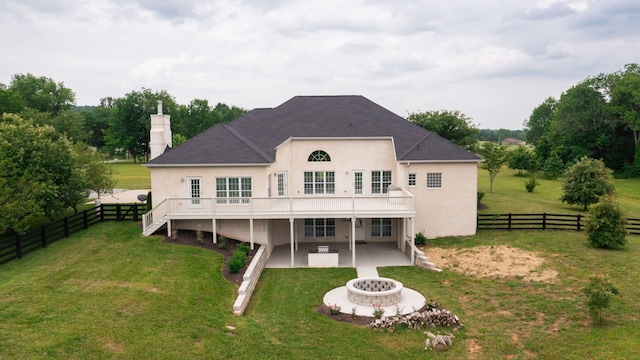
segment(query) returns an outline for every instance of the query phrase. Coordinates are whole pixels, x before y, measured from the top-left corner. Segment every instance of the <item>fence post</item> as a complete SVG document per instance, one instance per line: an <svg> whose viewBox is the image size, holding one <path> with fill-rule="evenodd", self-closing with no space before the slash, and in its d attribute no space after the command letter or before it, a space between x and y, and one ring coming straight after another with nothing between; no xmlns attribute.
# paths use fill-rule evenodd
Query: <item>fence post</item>
<svg viewBox="0 0 640 360"><path fill-rule="evenodd" d="M104 214L104 206L105 205L101 204L97 207L99 208L100 221L103 222L105 221Z"/></svg>
<svg viewBox="0 0 640 360"><path fill-rule="evenodd" d="M510 212L508 215L508 231L511 231L512 221L512 215Z"/></svg>
<svg viewBox="0 0 640 360"><path fill-rule="evenodd" d="M580 213L577 217L577 230L578 232L581 231L581 215Z"/></svg>
<svg viewBox="0 0 640 360"><path fill-rule="evenodd" d="M64 231L65 237L69 237L69 232L68 217L64 217L63 221L64 225Z"/></svg>
<svg viewBox="0 0 640 360"><path fill-rule="evenodd" d="M47 246L46 231L45 225L42 225L41 228L41 237L42 247L44 248Z"/></svg>
<svg viewBox="0 0 640 360"><path fill-rule="evenodd" d="M134 205L133 212L133 221L138 221L138 204L134 204L133 207Z"/></svg>
<svg viewBox="0 0 640 360"><path fill-rule="evenodd" d="M121 221L121 204L117 203L119 204L116 204L116 221Z"/></svg>
<svg viewBox="0 0 640 360"><path fill-rule="evenodd" d="M84 229L88 229L88 210L84 210L83 213L83 221Z"/></svg>
<svg viewBox="0 0 640 360"><path fill-rule="evenodd" d="M22 253L21 238L20 234L16 234L15 240L17 257L20 258L22 258Z"/></svg>
<svg viewBox="0 0 640 360"><path fill-rule="evenodd" d="M543 231L546 230L546 213L541 214L543 215L543 219L542 228Z"/></svg>

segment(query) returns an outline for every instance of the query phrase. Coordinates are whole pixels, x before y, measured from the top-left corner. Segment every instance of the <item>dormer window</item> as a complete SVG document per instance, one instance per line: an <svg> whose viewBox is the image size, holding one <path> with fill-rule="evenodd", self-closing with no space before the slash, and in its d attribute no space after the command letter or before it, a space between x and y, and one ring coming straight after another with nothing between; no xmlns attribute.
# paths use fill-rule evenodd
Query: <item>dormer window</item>
<svg viewBox="0 0 640 360"><path fill-rule="evenodd" d="M310 162L330 162L331 160L329 154L324 151L320 150L316 150L309 155L308 160Z"/></svg>

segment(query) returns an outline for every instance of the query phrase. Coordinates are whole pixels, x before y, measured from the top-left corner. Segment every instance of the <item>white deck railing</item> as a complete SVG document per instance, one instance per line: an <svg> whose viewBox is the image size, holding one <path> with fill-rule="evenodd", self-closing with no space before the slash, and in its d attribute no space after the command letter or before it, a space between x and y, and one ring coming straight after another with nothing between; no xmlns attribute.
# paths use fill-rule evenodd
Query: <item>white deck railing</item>
<svg viewBox="0 0 640 360"><path fill-rule="evenodd" d="M347 197L321 197L309 196L305 197L249 198L168 198L155 207L143 217L143 229L151 229L155 224L159 224L167 218L275 218L320 216L335 217L357 217L368 216L377 217L410 216L414 214L414 206L413 197L408 191L397 191L392 193L375 196Z"/></svg>
<svg viewBox="0 0 640 360"><path fill-rule="evenodd" d="M181 214L192 215L196 214L229 217L238 216L254 216L265 217L274 216L281 217L311 215L328 215L332 214L339 215L396 214L406 214L414 212L413 197L408 195L400 196L354 197L300 197L278 198L246 198L242 199L234 198L172 198L166 199L166 215L177 215Z"/></svg>

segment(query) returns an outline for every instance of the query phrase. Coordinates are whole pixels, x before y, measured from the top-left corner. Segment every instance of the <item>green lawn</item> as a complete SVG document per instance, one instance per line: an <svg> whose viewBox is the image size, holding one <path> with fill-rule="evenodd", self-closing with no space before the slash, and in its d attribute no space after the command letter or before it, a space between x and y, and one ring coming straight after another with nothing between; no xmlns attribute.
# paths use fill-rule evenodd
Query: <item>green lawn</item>
<svg viewBox="0 0 640 360"><path fill-rule="evenodd" d="M135 163L131 160L119 160L121 161L109 163L113 172L113 177L116 181L116 187L124 189L151 189L150 171L148 168L139 163Z"/></svg>
<svg viewBox="0 0 640 360"><path fill-rule="evenodd" d="M244 316L233 316L231 308L236 295L236 286L221 278L222 257L216 253L202 249L161 243L160 237L142 237L135 223L104 223L0 267L0 358L23 359L27 358L80 359L120 358L189 359L208 358L255 359L379 358L423 359L423 331L400 330L394 333L381 332L334 321L315 312L325 292L356 276L355 269L266 269ZM548 261L545 266L559 271L557 284L528 283L518 279L477 279L448 271L432 272L413 267L379 268L380 275L397 279L447 307L460 317L465 326L456 333L453 349L436 355L443 360L465 358L471 351L477 359L495 359L513 355L514 359L539 358L632 358L637 354L638 322L640 290L635 282L640 275L640 237L632 237L624 250L606 251L590 248L583 233L567 232L482 232L478 236L432 240L429 246L456 247L503 244L537 252ZM621 295L615 299L603 326L592 326L581 292L590 274L605 270L620 289Z"/></svg>
<svg viewBox="0 0 640 360"><path fill-rule="evenodd" d="M535 252L545 260L544 268L559 271L556 283L527 282L519 278L503 279L479 279L446 270L440 273L412 267L379 268L381 276L394 278L445 306L460 317L465 327L455 332L454 347L443 353L424 353L424 331L399 330L394 334L334 321L315 312L325 293L356 276L356 269L265 269L244 316L236 317L231 312L238 288L221 277L222 256L209 250L161 243L161 237L142 237L138 224L109 222L98 225L0 267L0 359L148 359L193 359L208 358L241 359L421 359L425 358L452 359L468 358L481 359L571 359L636 358L638 352L640 301L640 288L635 284L640 275L640 236L628 236L629 244L619 251L596 250L589 245L584 233L552 231L482 231L476 236L429 240L429 246L452 248L506 245ZM494 193L485 195L486 212L542 212L581 213L580 209L559 203L560 182L543 180L534 193L526 193L523 179L505 169L494 183ZM605 324L593 326L581 293L590 275L601 272L609 274L620 292L605 315ZM616 180L619 200L630 214L640 215L638 200L640 180ZM486 171L480 170L479 189L488 189ZM132 164L114 164L125 172L130 167L135 174L141 166ZM430 330L445 333L448 329Z"/></svg>
<svg viewBox="0 0 640 360"><path fill-rule="evenodd" d="M489 193L489 178L486 170L478 169L478 189L485 192L485 196L481 203L489 207L480 213L536 213L585 214L580 206L567 205L559 200L562 195L562 179L554 180L547 180L540 176L535 177L539 184L531 194L527 192L524 185L528 178L523 176L516 176L516 171L503 167L493 184L493 193ZM618 203L626 211L627 217L640 218L640 179L614 179Z"/></svg>

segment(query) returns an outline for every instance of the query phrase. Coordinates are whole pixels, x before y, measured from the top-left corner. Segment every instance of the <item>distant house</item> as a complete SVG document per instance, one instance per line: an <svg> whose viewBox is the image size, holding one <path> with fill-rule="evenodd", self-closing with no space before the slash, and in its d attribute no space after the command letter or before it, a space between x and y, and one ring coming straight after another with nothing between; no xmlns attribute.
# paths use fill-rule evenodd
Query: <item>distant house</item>
<svg viewBox="0 0 640 360"><path fill-rule="evenodd" d="M507 145L524 145L525 142L516 138L504 138L506 139L502 140L501 144L506 146Z"/></svg>
<svg viewBox="0 0 640 360"><path fill-rule="evenodd" d="M227 237L264 245L269 255L275 246L290 244L292 261L294 245L304 242L327 243L349 243L354 255L356 242L395 242L404 252L415 251L413 240L418 231L430 238L454 235L473 235L476 230L477 198L477 165L482 159L447 140L416 125L361 96L297 96L274 108L254 109L231 123L215 125L175 148L171 148L171 132L168 115L162 115L161 104L157 115L152 115L150 168L154 209L144 216L143 234L149 235L165 226L169 235L173 228L209 231Z"/></svg>

